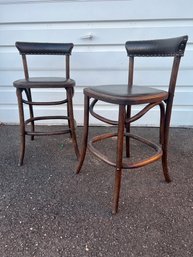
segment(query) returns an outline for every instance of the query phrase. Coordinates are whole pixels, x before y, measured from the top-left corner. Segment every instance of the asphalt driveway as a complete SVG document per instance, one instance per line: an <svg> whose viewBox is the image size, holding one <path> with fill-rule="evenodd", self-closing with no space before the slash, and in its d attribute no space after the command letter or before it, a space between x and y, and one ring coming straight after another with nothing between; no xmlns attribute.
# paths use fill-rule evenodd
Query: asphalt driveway
<svg viewBox="0 0 193 257"><path fill-rule="evenodd" d="M116 215L111 215L111 205L114 175L114 169L98 160L88 153L80 175L75 175L76 158L68 135L52 137L39 137L32 142L27 139L24 163L22 167L17 167L19 144L19 126L7 126L0 126L0 257L120 257L182 257L193 256L193 129L175 128L170 129L169 162L170 174L172 178L172 183L168 184L164 182L160 161L150 165L136 170L124 171L123 177L119 211ZM155 128L132 128L138 133L147 137L152 137L156 139L159 131ZM112 155L115 143L110 142L108 146L103 144L98 147ZM133 143L133 150L137 156L142 151L142 156L146 154L143 146ZM108 131L112 128L92 127L90 131L93 135L103 131ZM80 144L82 134L82 128L78 128L78 140Z"/></svg>

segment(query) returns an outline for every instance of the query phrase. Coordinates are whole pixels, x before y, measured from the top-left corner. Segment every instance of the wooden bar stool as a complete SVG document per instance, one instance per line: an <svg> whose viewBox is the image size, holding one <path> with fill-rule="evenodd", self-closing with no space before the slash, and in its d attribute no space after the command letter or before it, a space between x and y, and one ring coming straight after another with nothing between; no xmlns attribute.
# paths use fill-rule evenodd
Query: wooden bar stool
<svg viewBox="0 0 193 257"><path fill-rule="evenodd" d="M125 45L127 53L129 57L129 74L128 85L110 85L84 88L84 127L82 147L79 162L77 169L77 173L79 173L83 164L87 148L89 119L89 113L98 119L109 124L118 126L118 133L109 133L96 136L89 141L88 146L89 150L97 157L106 163L114 167L115 167L115 178L112 213L116 213L118 209L119 198L121 182L122 169L132 169L144 166L154 162L160 159L162 160L163 171L166 182L170 182L171 180L168 171L167 161L168 153L168 139L171 114L177 76L181 57L183 56L188 38L187 36L174 38L154 40L138 41L128 41ZM173 58L173 63L171 69L170 79L167 92L165 91L154 88L143 86L137 86L133 85L134 65L134 57L154 57ZM160 144L156 144L146 139L130 133L130 124L139 119L146 113L157 105L160 109ZM135 162L130 162L130 139L132 138L145 144L150 147L154 151L153 155L145 159ZM118 115L118 121L108 119L98 114L94 111L94 107L99 100L105 102L118 105L119 110ZM116 161L102 153L94 146L94 143L113 137L117 137ZM138 113L131 117L131 105L146 105ZM123 152L124 140L125 138L126 152L126 158L123 158ZM91 98L94 100L90 103Z"/></svg>
<svg viewBox="0 0 193 257"><path fill-rule="evenodd" d="M70 133L74 147L75 153L78 159L79 153L76 136L75 129L72 98L73 98L74 92L75 81L70 78L70 57L73 47L73 43L42 43L20 42L16 42L16 46L20 53L22 57L25 78L13 82L13 84L16 89L16 91L18 102L20 125L20 149L19 166L23 164L24 155L25 151L25 135L31 136L32 141L35 136L58 135ZM26 56L28 55L61 55L65 56L65 61L66 65L65 70L65 77L30 77L28 69L27 59ZM64 88L64 95L60 101L32 101L32 89L47 89L49 88L56 89ZM57 131L47 132L41 132L36 130L35 122L41 120L47 120L51 119L63 119L68 121L68 127ZM43 106L60 105L62 104L67 104L67 115L57 116L34 116L33 106ZM25 120L24 105L25 104L29 106L29 110L30 118L26 119ZM29 130L26 125L30 124L31 129Z"/></svg>

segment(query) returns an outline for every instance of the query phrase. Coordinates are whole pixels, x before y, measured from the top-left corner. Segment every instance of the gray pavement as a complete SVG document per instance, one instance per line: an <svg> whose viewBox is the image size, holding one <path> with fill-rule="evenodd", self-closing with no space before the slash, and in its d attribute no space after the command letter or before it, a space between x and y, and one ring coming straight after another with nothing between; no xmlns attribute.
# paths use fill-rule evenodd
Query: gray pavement
<svg viewBox="0 0 193 257"><path fill-rule="evenodd" d="M27 137L25 159L22 167L18 167L19 131L18 126L7 126L0 126L0 257L113 257L180 257L193 256L193 129L175 128L170 129L169 160L170 174L172 178L172 183L168 184L164 182L160 161L143 168L123 172L122 186L119 210L118 215L111 216L111 205L114 175L113 168L96 159L88 152L81 173L76 176L75 169L77 163L70 140L68 135L52 137L39 137L32 142ZM158 133L157 128L132 128L133 131L148 138L152 137L156 140ZM133 152L138 156L140 150L144 157L147 153L142 145L132 142ZM115 142L109 142L109 146L102 144L97 147L112 155ZM90 135L112 130L112 128L91 127ZM79 144L82 136L82 128L77 128Z"/></svg>

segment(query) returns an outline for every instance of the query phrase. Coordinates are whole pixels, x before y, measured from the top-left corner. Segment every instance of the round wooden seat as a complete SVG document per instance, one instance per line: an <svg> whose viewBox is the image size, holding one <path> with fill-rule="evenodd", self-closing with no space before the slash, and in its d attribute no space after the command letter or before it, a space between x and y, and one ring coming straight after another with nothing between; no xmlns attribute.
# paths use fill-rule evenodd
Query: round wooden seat
<svg viewBox="0 0 193 257"><path fill-rule="evenodd" d="M128 88L128 85L105 85L103 86L99 86L91 87L84 89L84 94L88 95L90 97L103 101L111 103L120 104L133 104L131 105L139 104L157 102L165 100L168 96L168 92L149 87L141 86L135 86L134 84L132 88Z"/></svg>
<svg viewBox="0 0 193 257"><path fill-rule="evenodd" d="M17 88L59 88L74 87L75 85L75 81L71 79L66 80L68 79L61 77L32 77L28 79L22 79L14 81L13 86Z"/></svg>

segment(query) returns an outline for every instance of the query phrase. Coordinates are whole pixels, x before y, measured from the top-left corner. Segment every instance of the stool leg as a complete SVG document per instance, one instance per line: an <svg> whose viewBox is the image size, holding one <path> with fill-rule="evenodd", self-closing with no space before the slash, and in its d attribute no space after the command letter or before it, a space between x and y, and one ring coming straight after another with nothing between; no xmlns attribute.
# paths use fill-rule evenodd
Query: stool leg
<svg viewBox="0 0 193 257"><path fill-rule="evenodd" d="M67 103L67 116L70 117L69 112L69 106ZM72 98L74 95L74 88L72 88ZM70 128L70 119L68 119L68 127ZM70 129L70 133L71 139L72 137L72 133Z"/></svg>
<svg viewBox="0 0 193 257"><path fill-rule="evenodd" d="M79 159L79 155L80 156L78 147L76 135L74 121L73 106L72 99L73 95L72 93L72 89L70 88L71 89L67 89L67 98L68 102L67 103L68 107L67 108L69 117L69 121L71 134L73 144L75 151L75 153L77 157L77 159Z"/></svg>
<svg viewBox="0 0 193 257"><path fill-rule="evenodd" d="M25 150L25 129L24 114L22 98L22 89L17 89L16 91L18 102L19 113L20 127L20 154L18 166L21 166L23 163L24 156Z"/></svg>
<svg viewBox="0 0 193 257"><path fill-rule="evenodd" d="M113 214L117 213L118 209L119 199L121 183L122 170L122 166L123 148L124 135L125 119L125 107L124 105L120 105L119 108L119 112L118 131L117 145L116 162L115 181L114 185L113 202L112 214L113 212Z"/></svg>
<svg viewBox="0 0 193 257"><path fill-rule="evenodd" d="M85 95L84 98L84 130L83 134L82 147L80 155L80 157L76 172L78 174L80 171L84 161L86 153L87 147L88 137L89 121L89 105L90 99L89 97Z"/></svg>
<svg viewBox="0 0 193 257"><path fill-rule="evenodd" d="M130 156L130 137L128 136L126 136L126 157L129 158ZM131 106L127 106L127 118L128 120L131 116ZM130 123L127 123L126 126L126 132L129 133L130 133Z"/></svg>
<svg viewBox="0 0 193 257"><path fill-rule="evenodd" d="M67 111L68 121L67 119L68 123L68 127L70 128L70 122L69 115L70 117L69 110L69 106L67 102ZM70 136L72 139L72 133L70 129Z"/></svg>
<svg viewBox="0 0 193 257"><path fill-rule="evenodd" d="M162 160L163 174L164 172L165 181L169 183L170 182L171 182L170 176L169 175L167 159L168 159L168 150L167 143L165 139L165 135L164 138L164 140L162 149L163 151Z"/></svg>
<svg viewBox="0 0 193 257"><path fill-rule="evenodd" d="M162 103L158 106L160 106L160 124L159 137L159 141L161 145L163 144L164 136L163 138L164 134L164 126L165 112L165 108L163 103Z"/></svg>
<svg viewBox="0 0 193 257"><path fill-rule="evenodd" d="M30 89L25 89L25 91L27 98L29 102L33 102L32 101L31 89L29 88ZM34 117L33 106L32 104L29 104L29 108L30 118L32 119ZM35 130L34 121L32 121L31 124L31 132L34 132ZM32 135L31 138L31 140L34 140L34 135Z"/></svg>
<svg viewBox="0 0 193 257"><path fill-rule="evenodd" d="M163 139L162 148L163 153L162 158L162 163L163 171L166 183L167 182L171 182L171 180L169 174L167 161L168 159L168 147L169 129L171 113L171 104L173 104L169 102L167 105L166 113L164 123L164 135L160 137Z"/></svg>

